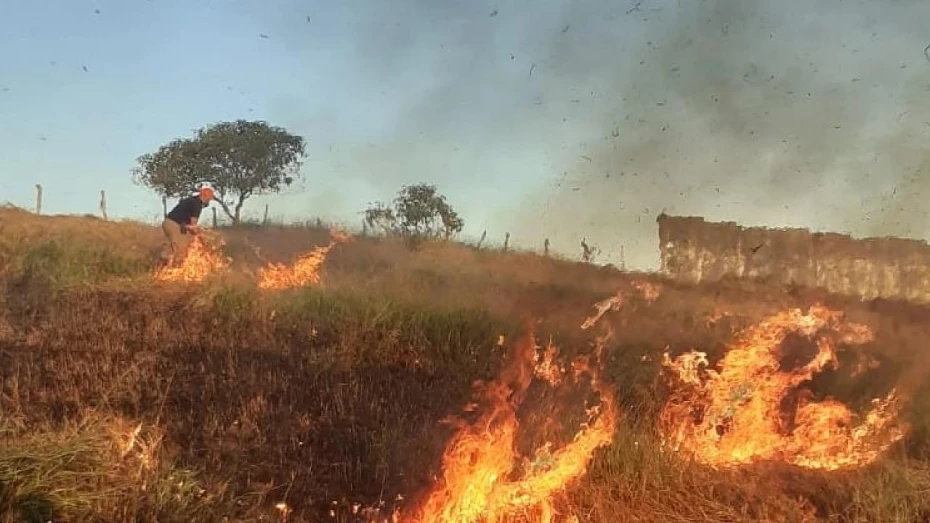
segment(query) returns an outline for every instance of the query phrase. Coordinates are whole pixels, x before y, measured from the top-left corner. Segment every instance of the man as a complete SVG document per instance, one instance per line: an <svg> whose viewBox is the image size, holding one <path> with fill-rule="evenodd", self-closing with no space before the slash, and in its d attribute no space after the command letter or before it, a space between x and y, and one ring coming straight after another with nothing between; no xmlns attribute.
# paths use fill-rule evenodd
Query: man
<svg viewBox="0 0 930 523"><path fill-rule="evenodd" d="M176 267L181 264L186 256L190 243L188 233L195 236L199 233L198 223L202 210L207 207L214 197L213 189L209 187L202 187L198 193L181 199L177 204L166 216L162 224L162 228L167 240L167 266Z"/></svg>

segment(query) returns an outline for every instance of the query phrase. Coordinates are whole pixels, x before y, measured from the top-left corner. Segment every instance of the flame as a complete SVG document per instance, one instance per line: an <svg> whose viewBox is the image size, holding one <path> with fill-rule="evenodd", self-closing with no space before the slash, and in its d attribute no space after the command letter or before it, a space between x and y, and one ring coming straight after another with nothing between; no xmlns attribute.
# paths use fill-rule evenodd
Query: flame
<svg viewBox="0 0 930 523"><path fill-rule="evenodd" d="M587 330L593 326L608 312L620 310L624 304L626 297L623 291L618 291L615 295L594 304L593 307L596 312L582 323L581 330ZM647 304L653 304L661 295L662 289L659 285L645 281L635 281L630 285L638 291Z"/></svg>
<svg viewBox="0 0 930 523"><path fill-rule="evenodd" d="M726 467L766 460L777 460L807 468L832 470L866 465L876 460L889 446L903 438L906 428L898 422L899 398L894 390L885 398L873 400L873 407L858 425L854 425L855 417L849 407L832 399L816 402L801 394L792 409L790 393L824 369L837 367L836 342L862 344L872 339L872 333L866 326L842 322L842 314L817 305L804 314L800 309L792 309L775 314L748 330L730 347L716 370L708 369L706 353L689 352L672 360L666 352L663 364L673 372L677 385L662 412L661 425L667 443L711 466ZM798 334L813 342L817 354L805 365L786 371L780 368L785 349L783 343L790 334Z"/></svg>
<svg viewBox="0 0 930 523"><path fill-rule="evenodd" d="M331 242L327 246L318 247L303 255L291 266L273 263L261 269L258 285L260 289L275 290L320 284L321 278L320 269L330 250L337 245L349 241L349 236L339 231L331 231Z"/></svg>
<svg viewBox="0 0 930 523"><path fill-rule="evenodd" d="M230 260L219 253L222 246L222 240L217 237L211 239L211 245L207 246L200 235L193 237L186 257L178 267L165 267L156 271L154 278L161 281L188 282L203 282L209 275L224 271L230 266Z"/></svg>
<svg viewBox="0 0 930 523"><path fill-rule="evenodd" d="M645 281L636 281L631 284L633 288L639 290L642 294L647 303L653 303L661 296L661 287L657 284Z"/></svg>
<svg viewBox="0 0 930 523"><path fill-rule="evenodd" d="M543 354L541 361L537 356L534 371L536 377L544 380L552 386L559 386L562 382L562 377L564 374L564 369L560 367L556 361L558 354L558 349L550 343Z"/></svg>
<svg viewBox="0 0 930 523"><path fill-rule="evenodd" d="M553 522L556 512L553 500L574 480L584 475L596 449L611 442L616 426L618 415L613 392L598 378L597 367L584 357L573 362L572 382L587 375L592 390L600 396L600 402L586 411L586 420L571 442L554 451L550 442L538 447L529 459L519 456L515 444L520 424L517 413L534 378L538 378L553 387L563 385L566 372L553 362L556 353L551 344L539 363L531 329L513 348L509 362L497 379L479 389L480 401L484 408L476 421L470 424L453 420L460 428L448 444L442 462L442 480L432 491L411 523L499 523L512 520L543 523ZM600 358L605 339L598 342L596 357Z"/></svg>

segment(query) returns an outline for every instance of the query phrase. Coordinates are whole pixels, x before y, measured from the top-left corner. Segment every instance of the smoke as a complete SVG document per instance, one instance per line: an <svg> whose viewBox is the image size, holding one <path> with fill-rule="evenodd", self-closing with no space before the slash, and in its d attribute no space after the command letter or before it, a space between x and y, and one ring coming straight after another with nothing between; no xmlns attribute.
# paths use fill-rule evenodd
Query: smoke
<svg viewBox="0 0 930 523"><path fill-rule="evenodd" d="M925 143L930 135L930 105L924 103L930 87L930 62L924 55L923 21L930 19L930 3L915 1L690 0L470 3L407 0L388 2L350 2L342 13L351 12L352 45L337 58L352 64L338 81L351 110L306 116L306 129L328 122L326 141L340 153L340 175L355 185L365 184L364 197L390 198L402 183L435 182L464 217L473 235L486 228L495 237L511 231L514 244L538 246L549 236L554 249L578 256L582 237L605 252L604 261L618 262L622 244L628 268L655 269L658 259L656 215L662 211L768 226L800 226L866 235L922 236L928 222L921 195L927 192ZM339 201L338 205L359 206L360 201ZM379 114L379 120L364 119L359 115Z"/></svg>
<svg viewBox="0 0 930 523"><path fill-rule="evenodd" d="M655 216L662 211L770 226L799 226L850 232L857 235L918 235L926 232L927 216L918 196L928 184L920 173L927 157L921 146L928 136L930 111L925 101L930 80L930 64L923 55L920 20L930 14L930 6L913 2L781 2L709 0L678 5L642 3L635 14L649 29L639 41L611 51L611 29L589 33L586 41L553 47L554 76L578 78L605 94L599 105L600 117L586 122L600 135L577 160L566 166L567 176L561 187L539 192L549 196L542 223L525 227L523 234L560 224L607 250L625 243L628 266L654 269L658 259ZM614 65L596 65L595 40L603 41L600 56L614 55ZM591 19L592 4L582 4L578 11L565 14L570 19ZM556 236L559 246L573 247L577 239Z"/></svg>

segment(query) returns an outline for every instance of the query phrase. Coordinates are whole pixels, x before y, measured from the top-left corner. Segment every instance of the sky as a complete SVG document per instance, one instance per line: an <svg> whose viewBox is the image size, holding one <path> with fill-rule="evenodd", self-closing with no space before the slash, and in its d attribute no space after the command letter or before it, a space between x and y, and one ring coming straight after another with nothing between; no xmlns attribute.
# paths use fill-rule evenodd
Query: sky
<svg viewBox="0 0 930 523"><path fill-rule="evenodd" d="M890 235L924 239L930 234L928 213L930 113L929 1L775 0L468 0L339 0L0 0L0 200L30 208L37 182L44 187L43 213L97 213L100 189L107 190L110 217L157 221L161 214L160 198L131 182L135 158L207 124L243 118L263 120L305 137L308 151L301 182L280 195L253 197L244 208L246 216L260 216L267 202L272 217L293 221L316 217L356 226L370 201L390 201L403 184L434 183L466 221L465 235L476 239L485 230L496 243L509 231L515 247L539 248L547 236L557 252L580 257L582 238L602 251L597 260L646 271L658 268L657 215L661 212L772 227L800 227L863 236Z"/></svg>

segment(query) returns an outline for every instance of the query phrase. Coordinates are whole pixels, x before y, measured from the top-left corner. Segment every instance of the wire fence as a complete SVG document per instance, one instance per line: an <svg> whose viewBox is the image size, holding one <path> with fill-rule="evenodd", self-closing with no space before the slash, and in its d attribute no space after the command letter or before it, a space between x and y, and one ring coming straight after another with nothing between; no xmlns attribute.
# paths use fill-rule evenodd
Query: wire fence
<svg viewBox="0 0 930 523"><path fill-rule="evenodd" d="M503 242L493 246L489 240L487 230L484 230L477 241L463 242L479 249L493 249L508 252L512 250L510 232L506 232L503 237ZM599 248L587 243L587 239L583 238L580 243L581 249L580 261L587 263L593 263L602 252ZM264 212L260 220L248 220L244 225L253 226L267 226L296 225L273 221L269 217L269 205L265 203ZM42 184L36 184L34 205L32 211L38 215L42 215L43 189ZM107 209L107 196L105 190L100 190L100 195L98 211L99 217L105 220L109 220ZM535 248L519 250L535 252L547 257L552 255L550 238L546 237L541 245L541 249ZM217 228L220 224L220 217L216 207L211 207L208 217L213 228ZM363 222L358 233L364 236L382 236L378 232L370 229L367 224ZM328 226L320 217L313 221L305 222L299 225L310 227L323 228ZM155 217L157 222L168 215L168 198L163 196L161 200L162 206L162 216ZM625 271L624 248L620 245L620 269Z"/></svg>

